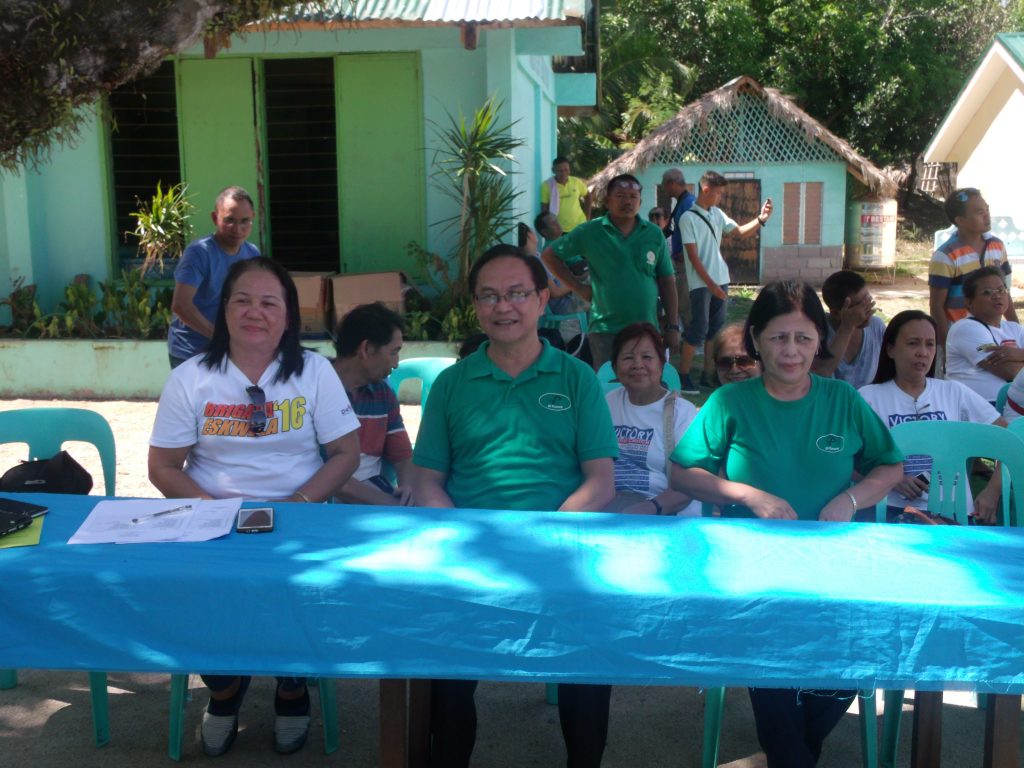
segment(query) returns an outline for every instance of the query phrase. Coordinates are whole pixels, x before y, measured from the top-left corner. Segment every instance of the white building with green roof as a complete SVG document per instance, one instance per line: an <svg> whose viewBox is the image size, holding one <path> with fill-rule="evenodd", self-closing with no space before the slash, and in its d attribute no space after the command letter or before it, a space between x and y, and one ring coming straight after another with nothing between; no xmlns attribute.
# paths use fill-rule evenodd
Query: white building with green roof
<svg viewBox="0 0 1024 768"><path fill-rule="evenodd" d="M978 187L988 203L993 217L993 232L1006 241L1008 250L1016 262L1024 260L1024 197L1020 189L1024 175L1024 150L1021 143L1021 131L1024 124L1024 32L997 34L958 95L927 147L924 158L925 163L957 163L957 187Z"/></svg>

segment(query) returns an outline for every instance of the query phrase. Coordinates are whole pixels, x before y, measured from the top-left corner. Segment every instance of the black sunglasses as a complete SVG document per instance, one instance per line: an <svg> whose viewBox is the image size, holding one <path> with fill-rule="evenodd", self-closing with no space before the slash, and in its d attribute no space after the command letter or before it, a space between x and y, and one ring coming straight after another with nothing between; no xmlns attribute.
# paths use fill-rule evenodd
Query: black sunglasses
<svg viewBox="0 0 1024 768"><path fill-rule="evenodd" d="M266 397L264 391L258 385L253 385L246 388L246 391L254 407L250 415L248 423L250 434L256 436L262 435L267 426L268 420L266 413Z"/></svg>
<svg viewBox="0 0 1024 768"><path fill-rule="evenodd" d="M723 370L731 369L734 365L738 368L743 369L748 369L754 367L757 361L750 357L745 355L740 355L736 356L721 356L716 359L716 366Z"/></svg>

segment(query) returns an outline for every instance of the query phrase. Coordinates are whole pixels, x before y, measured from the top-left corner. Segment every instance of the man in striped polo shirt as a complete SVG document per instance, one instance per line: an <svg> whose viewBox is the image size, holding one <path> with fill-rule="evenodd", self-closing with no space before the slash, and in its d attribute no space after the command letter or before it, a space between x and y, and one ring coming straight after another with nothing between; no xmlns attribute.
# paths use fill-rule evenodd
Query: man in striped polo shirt
<svg viewBox="0 0 1024 768"><path fill-rule="evenodd" d="M955 321L966 317L967 313L963 291L963 281L968 274L984 266L998 266L1008 283L1011 270L1003 241L989 233L991 219L988 206L978 189L964 188L953 191L943 204L947 217L958 230L932 254L929 269L930 313L937 325L937 344L944 349L949 326ZM1004 315L1006 319L1016 322L1017 317L1011 300Z"/></svg>
<svg viewBox="0 0 1024 768"><path fill-rule="evenodd" d="M361 456L358 469L336 495L343 503L379 505L412 505L412 448L401 414L397 398L386 379L398 365L404 327L402 317L379 302L358 306L344 317L338 325L335 342L337 357L333 363L360 423L359 435ZM384 472L384 460L395 470L394 479Z"/></svg>

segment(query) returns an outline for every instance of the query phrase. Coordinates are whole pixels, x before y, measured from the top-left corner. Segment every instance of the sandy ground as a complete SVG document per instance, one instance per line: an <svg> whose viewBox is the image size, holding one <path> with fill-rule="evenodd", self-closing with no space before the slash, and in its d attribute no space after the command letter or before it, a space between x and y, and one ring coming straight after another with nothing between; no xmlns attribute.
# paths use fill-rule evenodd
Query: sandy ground
<svg viewBox="0 0 1024 768"><path fill-rule="evenodd" d="M92 747L87 681L83 673L22 671L20 687L0 694L0 766L102 766L106 768L166 765L168 676L116 674L110 678L112 744L100 751ZM605 767L699 766L704 696L692 688L616 688ZM242 711L242 732L232 752L216 763L225 766L279 765L284 760L297 764L375 767L377 751L377 689L374 681L337 681L342 733L342 748L333 756L323 756L320 732L314 731L306 748L294 758L279 758L271 751L269 682L257 680ZM546 704L541 684L484 684L478 693L480 728L473 766L502 768L564 765L556 708ZM111 423L117 446L117 495L151 497L159 495L146 479L147 442L156 409L155 401L107 401L87 402L11 400L0 403L0 410L42 406L84 407L98 411ZM948 696L944 716L943 759L948 766L980 765L983 713L971 707L971 696ZM745 691L730 691L724 720L721 757L732 768L755 768L762 766ZM820 768L845 768L861 764L856 706L829 739ZM926 308L927 287L920 279L906 278L891 284L871 285L882 314L888 318L904 308ZM198 743L198 724L205 697L194 675L183 762L205 762ZM70 443L66 447L95 477L95 493L105 492L98 456L92 446ZM25 456L23 446L0 446L0 468L10 467ZM419 429L419 406L402 406L411 436ZM906 716L900 766L909 764L909 720Z"/></svg>

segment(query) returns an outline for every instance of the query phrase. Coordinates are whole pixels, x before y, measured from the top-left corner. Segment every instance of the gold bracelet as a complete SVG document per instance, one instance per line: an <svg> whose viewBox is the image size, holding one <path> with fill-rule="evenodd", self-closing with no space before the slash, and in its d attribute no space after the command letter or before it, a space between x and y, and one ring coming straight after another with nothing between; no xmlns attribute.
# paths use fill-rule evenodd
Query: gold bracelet
<svg viewBox="0 0 1024 768"><path fill-rule="evenodd" d="M300 490L296 490L293 495L299 497L303 502L308 503L312 503L311 499L305 494Z"/></svg>

